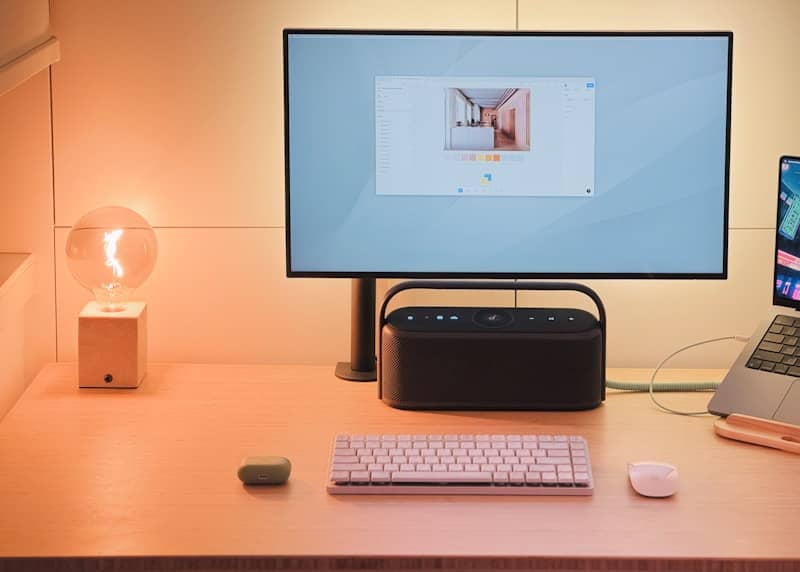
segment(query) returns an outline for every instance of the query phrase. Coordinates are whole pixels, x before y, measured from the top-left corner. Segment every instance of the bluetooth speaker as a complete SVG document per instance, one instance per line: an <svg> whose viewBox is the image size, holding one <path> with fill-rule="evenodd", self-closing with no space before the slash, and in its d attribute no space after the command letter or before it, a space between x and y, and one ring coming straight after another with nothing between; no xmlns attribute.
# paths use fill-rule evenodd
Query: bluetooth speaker
<svg viewBox="0 0 800 572"><path fill-rule="evenodd" d="M584 285L567 283L512 283L408 281L397 285L388 292L380 311L379 350L379 396L387 405L404 409L522 410L576 410L594 408L605 399L605 311L597 294ZM404 307L385 314L389 300L401 291L411 289L506 289L529 290L575 290L592 298L598 309L599 317L580 309L552 308Z"/></svg>

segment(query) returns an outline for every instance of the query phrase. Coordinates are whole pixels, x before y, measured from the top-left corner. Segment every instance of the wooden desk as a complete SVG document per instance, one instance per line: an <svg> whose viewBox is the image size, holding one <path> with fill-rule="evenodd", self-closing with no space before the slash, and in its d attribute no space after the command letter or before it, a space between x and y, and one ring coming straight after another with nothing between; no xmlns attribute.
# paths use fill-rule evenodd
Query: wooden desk
<svg viewBox="0 0 800 572"><path fill-rule="evenodd" d="M800 567L800 456L723 439L712 433L713 418L685 418L662 413L651 405L647 395L610 393L603 407L584 412L412 412L391 409L376 399L376 385L338 381L329 367L202 365L154 365L139 390L78 390L74 363L47 366L0 425L0 569L160 569L413 569L552 569L765 570L779 563L784 570ZM589 440L597 490L593 497L330 496L324 491L330 443L335 433L520 432L583 433ZM679 467L682 490L667 500L641 498L632 491L625 476L627 460L664 459ZM294 465L288 485L276 488L244 488L235 476L241 458L254 454L287 455ZM704 408L708 393L663 396L673 406ZM646 370L610 371L611 379L646 379ZM721 371L694 374L719 379Z"/></svg>

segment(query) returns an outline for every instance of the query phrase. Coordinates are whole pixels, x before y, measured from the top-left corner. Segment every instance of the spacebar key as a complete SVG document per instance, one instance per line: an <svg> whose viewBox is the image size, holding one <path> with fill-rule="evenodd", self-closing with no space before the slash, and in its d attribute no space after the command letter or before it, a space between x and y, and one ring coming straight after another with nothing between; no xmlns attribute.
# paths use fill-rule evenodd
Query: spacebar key
<svg viewBox="0 0 800 572"><path fill-rule="evenodd" d="M493 473L489 472L448 472L438 471L424 472L402 471L396 471L391 473L391 483L419 483L442 484L464 484L473 483L478 484L482 483L491 484L493 481Z"/></svg>

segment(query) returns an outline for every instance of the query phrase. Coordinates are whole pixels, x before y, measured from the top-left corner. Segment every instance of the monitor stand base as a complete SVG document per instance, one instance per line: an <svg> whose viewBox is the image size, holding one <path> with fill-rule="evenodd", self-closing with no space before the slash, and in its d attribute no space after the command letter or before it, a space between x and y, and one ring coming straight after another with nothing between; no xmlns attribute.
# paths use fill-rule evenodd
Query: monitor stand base
<svg viewBox="0 0 800 572"><path fill-rule="evenodd" d="M337 362L335 370L335 374L338 378L350 381L375 381L377 378L375 369L371 370L361 371L352 369L351 362Z"/></svg>
<svg viewBox="0 0 800 572"><path fill-rule="evenodd" d="M351 341L350 362L338 362L334 374L339 378L350 381L377 381L375 343L376 293L376 278L356 278L351 281Z"/></svg>

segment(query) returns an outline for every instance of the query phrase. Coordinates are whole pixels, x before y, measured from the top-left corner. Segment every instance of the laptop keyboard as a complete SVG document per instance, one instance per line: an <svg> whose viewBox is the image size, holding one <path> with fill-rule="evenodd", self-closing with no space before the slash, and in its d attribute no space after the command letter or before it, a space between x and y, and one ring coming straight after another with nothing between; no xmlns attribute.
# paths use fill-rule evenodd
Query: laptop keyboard
<svg viewBox="0 0 800 572"><path fill-rule="evenodd" d="M753 353L747 363L748 368L778 373L796 377L800 377L800 318L784 315L776 315L772 322Z"/></svg>

